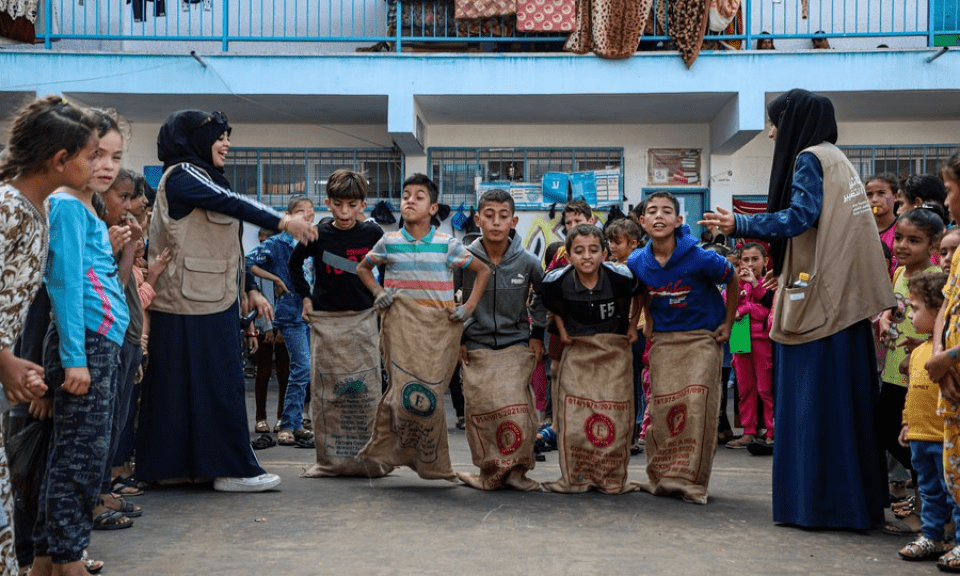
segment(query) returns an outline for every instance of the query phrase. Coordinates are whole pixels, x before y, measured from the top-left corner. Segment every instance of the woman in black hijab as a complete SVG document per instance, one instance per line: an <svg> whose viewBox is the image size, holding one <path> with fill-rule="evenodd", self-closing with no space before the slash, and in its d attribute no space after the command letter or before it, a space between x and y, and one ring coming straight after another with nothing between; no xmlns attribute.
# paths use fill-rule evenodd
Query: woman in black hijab
<svg viewBox="0 0 960 576"><path fill-rule="evenodd" d="M882 454L875 437L874 411L880 387L871 317L895 304L876 226L857 171L836 147L837 127L830 99L796 88L776 98L767 108L775 147L766 214L740 215L721 208L705 214L700 224L717 228L725 234L770 241L773 272L766 281L771 287L779 279L770 336L774 343L775 420L777 433L773 471L773 521L809 527L867 529L882 523L887 494Z"/></svg>
<svg viewBox="0 0 960 576"><path fill-rule="evenodd" d="M240 331L240 284L243 279L242 220L264 228L285 230L302 242L316 238L315 228L301 220L290 219L243 195L231 191L224 170L231 129L224 113L187 110L173 113L162 126L158 137L158 157L164 164L164 175L159 185L150 230L150 261L169 248L171 261L154 286L156 293L150 308L149 366L143 385L137 448L137 478L148 481L214 479L215 490L253 492L272 488L281 482L278 476L264 472L250 446L245 404Z"/></svg>

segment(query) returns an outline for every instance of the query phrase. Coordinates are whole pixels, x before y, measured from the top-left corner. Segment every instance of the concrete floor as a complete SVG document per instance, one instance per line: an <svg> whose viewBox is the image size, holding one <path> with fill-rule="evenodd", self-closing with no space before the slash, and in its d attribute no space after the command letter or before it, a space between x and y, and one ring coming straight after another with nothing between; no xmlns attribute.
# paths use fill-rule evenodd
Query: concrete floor
<svg viewBox="0 0 960 576"><path fill-rule="evenodd" d="M772 525L771 519L770 458L755 457L743 450L719 449L713 470L710 503L705 507L639 492L618 496L504 492L485 493L443 481L423 481L406 467L383 479L306 479L298 476L313 460L313 450L279 446L257 452L264 467L284 478L277 491L259 494L214 493L210 484L187 487L152 488L133 501L146 510L131 529L94 533L90 554L106 562L105 575L311 575L604 574L735 574L739 576L758 574L937 574L935 564L900 561L896 551L910 539L871 532L808 531ZM455 471L474 471L464 433L454 428L447 396L451 456ZM560 477L556 451L529 475L542 482ZM630 468L630 479L645 478L645 458L635 455Z"/></svg>

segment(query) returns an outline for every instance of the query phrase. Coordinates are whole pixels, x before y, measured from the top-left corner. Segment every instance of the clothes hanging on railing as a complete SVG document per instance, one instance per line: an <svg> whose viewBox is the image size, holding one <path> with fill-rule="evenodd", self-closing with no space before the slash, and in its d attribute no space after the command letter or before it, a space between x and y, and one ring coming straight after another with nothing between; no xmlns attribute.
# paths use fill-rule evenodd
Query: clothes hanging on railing
<svg viewBox="0 0 960 576"><path fill-rule="evenodd" d="M23 42L31 43L35 42L35 26L37 18L38 0L0 0L0 36Z"/></svg>
<svg viewBox="0 0 960 576"><path fill-rule="evenodd" d="M145 2L149 1L154 3L154 17L162 17L166 16L166 11L165 0L132 0L134 19L135 22L143 22L145 19ZM127 0L127 4L131 4L131 0Z"/></svg>
<svg viewBox="0 0 960 576"><path fill-rule="evenodd" d="M661 0L656 3L656 17L659 30L666 30L677 45L678 50L687 67L691 67L698 56L702 47L708 23L708 17L710 0L669 0L669 9L664 5L668 3ZM669 10L669 30L666 26L667 16L667 10Z"/></svg>
<svg viewBox="0 0 960 576"><path fill-rule="evenodd" d="M191 5L202 4L203 10L209 12L212 10L212 0L182 0L181 5L181 12L190 12Z"/></svg>
<svg viewBox="0 0 960 576"><path fill-rule="evenodd" d="M626 58L631 56L637 49L646 18L650 11L652 0L577 0L577 21L576 30L569 37L564 49L568 51L580 54L592 51L598 55L607 58Z"/></svg>
<svg viewBox="0 0 960 576"><path fill-rule="evenodd" d="M455 15L456 19L469 19L499 16L515 15L517 11L517 4L516 0L455 0Z"/></svg>

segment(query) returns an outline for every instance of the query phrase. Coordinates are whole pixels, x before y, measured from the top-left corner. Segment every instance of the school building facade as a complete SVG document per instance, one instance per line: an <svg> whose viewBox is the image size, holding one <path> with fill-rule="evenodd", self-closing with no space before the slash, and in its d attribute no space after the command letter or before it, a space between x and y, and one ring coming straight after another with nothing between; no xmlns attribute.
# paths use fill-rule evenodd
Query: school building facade
<svg viewBox="0 0 960 576"><path fill-rule="evenodd" d="M224 110L234 128L227 174L236 189L281 208L291 194L306 193L321 205L327 175L340 166L365 171L371 180L370 209L381 199L397 207L402 177L423 171L440 183L441 201L468 214L479 189L509 187L520 205L520 232L535 253L559 235L547 208L566 197L586 194L603 214L614 204L625 210L653 190L668 188L682 197L687 220L695 222L704 207L764 200L773 150L764 104L784 91L798 86L833 98L840 127L840 144L864 176L874 172L935 172L937 163L960 147L960 0L742 0L734 23L721 34L707 31L707 43L689 69L671 45L670 24L652 15L639 52L618 60L561 51L565 34L520 32L513 16L455 20L462 0L207 0L110 2L106 0L41 0L34 25L35 43L0 43L0 117L6 117L25 99L54 92L84 105L115 108L132 126L125 165L159 180L155 141L160 123L175 109ZM754 50L760 34L775 41L776 50ZM810 49L813 37L826 36L831 49Z"/></svg>

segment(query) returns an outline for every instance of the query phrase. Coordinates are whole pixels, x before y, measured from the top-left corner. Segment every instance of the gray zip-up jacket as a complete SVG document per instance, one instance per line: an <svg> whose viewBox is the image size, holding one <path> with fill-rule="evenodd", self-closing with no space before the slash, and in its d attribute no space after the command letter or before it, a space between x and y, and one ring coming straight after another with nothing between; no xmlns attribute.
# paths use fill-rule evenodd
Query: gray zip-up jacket
<svg viewBox="0 0 960 576"><path fill-rule="evenodd" d="M543 271L538 259L523 248L519 237L511 231L511 243L498 265L491 265L482 243L482 239L478 239L466 248L490 268L491 276L484 294L472 316L465 323L462 342L470 349L485 348L500 349L519 344L526 345L531 338L542 339L547 322L547 314L541 296ZM463 301L469 298L476 277L472 272L464 271L462 277ZM532 285L533 295L529 309L527 303ZM529 317L533 317L533 330L530 326Z"/></svg>

